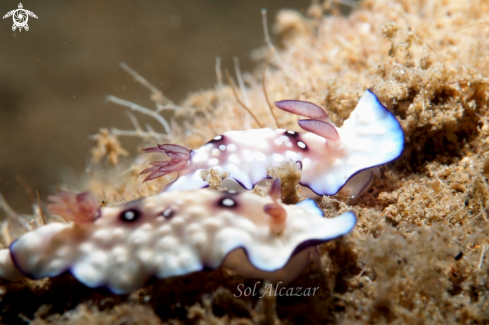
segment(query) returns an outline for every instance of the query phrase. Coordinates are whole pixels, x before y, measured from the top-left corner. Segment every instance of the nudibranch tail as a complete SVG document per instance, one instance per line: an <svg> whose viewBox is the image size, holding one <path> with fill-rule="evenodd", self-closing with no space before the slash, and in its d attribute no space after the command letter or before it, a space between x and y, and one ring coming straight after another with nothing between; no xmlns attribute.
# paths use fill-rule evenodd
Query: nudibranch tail
<svg viewBox="0 0 489 325"><path fill-rule="evenodd" d="M92 222L100 216L100 205L95 195L89 192L85 192L78 194L66 191L61 191L56 195L47 196L53 203L48 205L48 208L51 213L59 216L68 221L72 221L76 223L81 223Z"/></svg>
<svg viewBox="0 0 489 325"><path fill-rule="evenodd" d="M349 190L350 195L356 196L365 190L372 181L374 175L368 170L392 161L400 156L404 147L404 132L399 122L393 113L383 105L371 90L366 90L347 120L337 130L341 139L341 150L330 150L322 162L316 162L313 168L305 164L299 184L306 186L319 195L333 195L346 185ZM347 186L350 182L354 183L353 186ZM310 134L305 135L312 139Z"/></svg>
<svg viewBox="0 0 489 325"><path fill-rule="evenodd" d="M183 146L172 144L165 144L161 145L158 145L158 147L152 147L144 149L145 152L156 152L165 154L171 159L168 161L158 161L149 163L154 167L148 168L139 173L141 175L150 173L143 181L144 182L175 172L179 171L184 168L191 155L191 151Z"/></svg>

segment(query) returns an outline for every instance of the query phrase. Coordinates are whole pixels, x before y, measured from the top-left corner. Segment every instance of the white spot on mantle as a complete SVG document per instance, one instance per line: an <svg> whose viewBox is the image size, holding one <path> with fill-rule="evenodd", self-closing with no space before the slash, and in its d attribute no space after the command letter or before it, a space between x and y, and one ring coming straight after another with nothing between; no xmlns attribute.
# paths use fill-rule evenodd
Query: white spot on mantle
<svg viewBox="0 0 489 325"><path fill-rule="evenodd" d="M249 162L251 162L253 159L253 157L250 151L248 150L243 150L243 155L245 159Z"/></svg>
<svg viewBox="0 0 489 325"><path fill-rule="evenodd" d="M236 145L232 143L227 146L227 150L230 152L234 152L236 149Z"/></svg>
<svg viewBox="0 0 489 325"><path fill-rule="evenodd" d="M265 161L266 159L266 155L261 152L254 152L254 154L255 158L259 161Z"/></svg>
<svg viewBox="0 0 489 325"><path fill-rule="evenodd" d="M229 161L236 164L240 164L240 161L236 154L231 154L228 158Z"/></svg>
<svg viewBox="0 0 489 325"><path fill-rule="evenodd" d="M276 153L274 154L273 155L273 159L277 162L279 163L283 161L284 159L285 158L281 155Z"/></svg>

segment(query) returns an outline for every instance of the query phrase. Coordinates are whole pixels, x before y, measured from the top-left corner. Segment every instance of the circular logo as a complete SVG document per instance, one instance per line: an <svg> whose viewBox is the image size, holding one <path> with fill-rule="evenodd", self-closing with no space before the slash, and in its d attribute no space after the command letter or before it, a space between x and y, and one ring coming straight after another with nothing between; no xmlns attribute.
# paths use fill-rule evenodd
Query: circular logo
<svg viewBox="0 0 489 325"><path fill-rule="evenodd" d="M29 29L29 25L27 24L29 16L37 19L38 17L31 11L23 9L23 4L19 2L18 9L12 10L10 11L2 17L4 19L9 17L12 16L13 20L12 31L15 31L18 27L19 31L23 31L22 30L23 27L27 32Z"/></svg>
<svg viewBox="0 0 489 325"><path fill-rule="evenodd" d="M14 23L15 23L17 27L23 27L27 24L28 18L28 16L25 10L21 9L17 9L14 14L13 17Z"/></svg>

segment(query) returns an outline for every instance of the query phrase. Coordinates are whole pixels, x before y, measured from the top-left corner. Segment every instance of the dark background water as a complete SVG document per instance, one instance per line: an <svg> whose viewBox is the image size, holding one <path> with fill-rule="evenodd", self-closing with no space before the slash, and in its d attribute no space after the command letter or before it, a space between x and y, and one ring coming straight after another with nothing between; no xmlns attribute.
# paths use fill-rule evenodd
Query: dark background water
<svg viewBox="0 0 489 325"><path fill-rule="evenodd" d="M261 9L267 8L270 28L278 9L289 8L305 11L311 0L254 0L116 1L37 1L22 1L24 8L35 13L39 19L29 18L30 31L12 32L12 17L0 20L0 191L16 211L30 212L30 199L21 183L17 180L19 176L34 189L40 190L42 198L54 191L56 184L60 182L60 171L67 168L79 173L86 166L93 143L88 137L102 127L132 128L123 108L103 102L105 97L111 94L152 108L148 92L118 66L122 60L163 91L166 96L178 103L190 92L213 87L215 83L215 61L217 56L222 57L222 67L233 68L233 57L238 56L244 71L253 69L250 51L264 44ZM18 7L18 1L2 0L0 4L0 16Z"/></svg>

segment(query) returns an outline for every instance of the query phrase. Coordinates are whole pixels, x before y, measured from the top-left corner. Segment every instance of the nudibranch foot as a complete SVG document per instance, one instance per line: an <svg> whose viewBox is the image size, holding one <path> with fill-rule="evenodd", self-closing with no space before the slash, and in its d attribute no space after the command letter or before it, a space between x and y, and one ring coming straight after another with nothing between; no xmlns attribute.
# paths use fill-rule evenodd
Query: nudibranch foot
<svg viewBox="0 0 489 325"><path fill-rule="evenodd" d="M269 196L263 197L248 192L222 191L203 189L181 192L163 192L157 195L115 206L105 206L100 209L100 216L90 222L50 223L25 234L12 243L8 250L0 250L0 277L13 280L21 274L33 278L54 277L68 271L88 287L105 287L118 294L128 293L141 287L151 278L164 278L183 275L209 268L214 269L222 266L249 277L269 279L273 281L291 281L307 266L311 247L349 233L357 223L354 212L347 212L335 218L325 218L323 212L311 198L294 205L285 205L281 203L280 184L275 180Z"/></svg>
<svg viewBox="0 0 489 325"><path fill-rule="evenodd" d="M201 148L191 151L187 149L184 159L176 153L166 150L156 150L168 155L172 160L177 159L171 166L153 167L144 171L153 173L145 180L153 179L172 171L179 171L178 178L163 190L168 191L178 191L201 188L209 185L200 178L201 171L215 168L224 173L247 189L251 189L261 180L267 177L267 169L276 167L284 161L292 160L302 167L300 184L309 188L318 195L334 195L354 178L353 185L349 186L352 197L359 195L373 179L373 172L368 170L389 162L399 157L404 147L404 133L398 120L378 99L373 92L368 89L360 99L356 107L341 127L337 128L322 108L312 103L293 100L275 102L278 108L291 113L310 118L298 121L299 126L309 132L303 133L281 129L254 129L243 131L231 131L215 137ZM362 173L362 177L354 176Z"/></svg>
<svg viewBox="0 0 489 325"><path fill-rule="evenodd" d="M238 249L229 254L223 261L222 267L234 271L243 276L250 278L263 279L271 281L273 283L277 283L281 282L281 284L286 285L298 277L306 268L311 258L314 258L314 254L317 254L317 247L309 247L294 255L291 258L284 267L274 271L264 271L257 268L248 261L246 253L243 249Z"/></svg>
<svg viewBox="0 0 489 325"><path fill-rule="evenodd" d="M11 257L10 252L8 249L1 249L0 252L0 278L12 281L19 280L23 278L23 276L21 272L17 269Z"/></svg>

